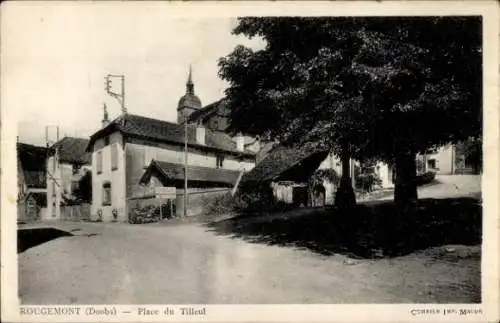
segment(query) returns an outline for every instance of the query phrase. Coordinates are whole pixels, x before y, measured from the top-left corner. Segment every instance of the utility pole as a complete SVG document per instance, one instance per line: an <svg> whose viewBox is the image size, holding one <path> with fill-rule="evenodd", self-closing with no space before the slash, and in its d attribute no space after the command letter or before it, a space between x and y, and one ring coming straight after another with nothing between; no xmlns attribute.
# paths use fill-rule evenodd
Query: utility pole
<svg viewBox="0 0 500 323"><path fill-rule="evenodd" d="M48 205L50 212L50 216L55 218L60 219L60 209L62 188L60 182L57 182L60 180L59 159L59 150L56 146L52 160L52 165L47 165L47 170L48 183L53 191L51 196L48 195L49 186L47 189L47 198ZM46 147L48 148L59 141L59 126L51 126L56 128L56 137L54 143L49 137L49 128L50 126L46 126L45 131ZM51 155L51 151L47 151L47 161Z"/></svg>
<svg viewBox="0 0 500 323"><path fill-rule="evenodd" d="M127 110L125 106L125 75L107 74L105 77L105 89L108 94L118 100L121 106L121 108L122 114L126 114ZM121 93L119 93L113 92L112 87L112 78L119 78L121 82Z"/></svg>
<svg viewBox="0 0 500 323"><path fill-rule="evenodd" d="M188 201L188 169L187 171L188 165L188 133L187 135L188 127L188 120L187 116L185 116L184 125L184 173L185 171L184 180L184 217L188 216L187 215Z"/></svg>

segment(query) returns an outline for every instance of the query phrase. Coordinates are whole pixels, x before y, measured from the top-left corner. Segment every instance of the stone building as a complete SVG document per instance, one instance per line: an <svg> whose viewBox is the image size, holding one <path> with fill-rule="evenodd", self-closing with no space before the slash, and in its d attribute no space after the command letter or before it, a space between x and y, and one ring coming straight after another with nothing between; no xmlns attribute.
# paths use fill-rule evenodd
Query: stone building
<svg viewBox="0 0 500 323"><path fill-rule="evenodd" d="M232 138L223 132L207 129L202 123L189 123L185 132L184 120L201 109L201 101L194 92L194 86L190 71L186 87L186 93L179 101L177 109L178 117L176 123L125 113L110 122L105 114L101 129L91 136L87 149L92 155L92 204L91 213L94 217L101 213L103 221L114 220L114 213L118 221L127 221L130 208L140 199L153 192L165 191L165 187L170 187L169 191L176 201L180 201L177 197L184 194L182 182L186 154L183 146L187 137L187 147L188 189L193 190L234 187L241 171L253 169L255 162L255 153L244 148L241 138ZM177 212L181 215L183 206L176 205ZM191 208L187 214L194 214ZM155 179L151 180L150 175Z"/></svg>

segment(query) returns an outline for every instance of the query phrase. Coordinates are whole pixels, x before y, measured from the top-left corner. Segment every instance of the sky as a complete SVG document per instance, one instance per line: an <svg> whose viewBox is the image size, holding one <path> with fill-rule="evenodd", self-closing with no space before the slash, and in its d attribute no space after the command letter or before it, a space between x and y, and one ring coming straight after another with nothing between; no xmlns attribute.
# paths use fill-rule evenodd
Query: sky
<svg viewBox="0 0 500 323"><path fill-rule="evenodd" d="M99 128L103 115L103 103L107 104L111 120L120 114L119 102L104 92L104 76L109 73L125 75L126 106L129 113L176 122L178 99L187 91L185 86L190 63L192 67L195 91L204 106L223 97L223 91L229 85L218 77L217 59L230 53L237 44L242 44L255 48L263 47L263 40L230 35L237 19L229 17L191 17L187 14L173 16L167 7L139 7L86 5L88 6L45 5L11 6L2 11L2 70L2 104L17 120L19 141L39 145L45 145L45 128L49 125L49 136L53 141L58 125L60 138L64 136L88 137Z"/></svg>

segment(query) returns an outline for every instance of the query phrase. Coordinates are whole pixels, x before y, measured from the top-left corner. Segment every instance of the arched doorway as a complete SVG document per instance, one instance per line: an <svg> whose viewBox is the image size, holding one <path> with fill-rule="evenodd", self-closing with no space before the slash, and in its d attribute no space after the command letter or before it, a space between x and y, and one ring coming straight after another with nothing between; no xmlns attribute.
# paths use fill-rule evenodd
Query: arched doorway
<svg viewBox="0 0 500 323"><path fill-rule="evenodd" d="M325 204L325 199L326 191L324 186L318 184L313 187L312 196L312 206L317 207L324 206Z"/></svg>

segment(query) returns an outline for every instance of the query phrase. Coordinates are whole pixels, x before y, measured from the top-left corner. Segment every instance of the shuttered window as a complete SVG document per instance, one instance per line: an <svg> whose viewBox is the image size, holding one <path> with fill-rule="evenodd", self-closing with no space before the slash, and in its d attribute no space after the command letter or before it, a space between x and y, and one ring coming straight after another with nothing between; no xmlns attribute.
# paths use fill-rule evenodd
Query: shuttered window
<svg viewBox="0 0 500 323"><path fill-rule="evenodd" d="M97 153L96 160L96 168L97 174L101 174L102 173L103 163L102 151L100 151Z"/></svg>
<svg viewBox="0 0 500 323"><path fill-rule="evenodd" d="M116 143L111 146L111 169L114 170L118 169L118 146Z"/></svg>
<svg viewBox="0 0 500 323"><path fill-rule="evenodd" d="M103 185L103 205L111 205L111 183L109 182L105 182Z"/></svg>

